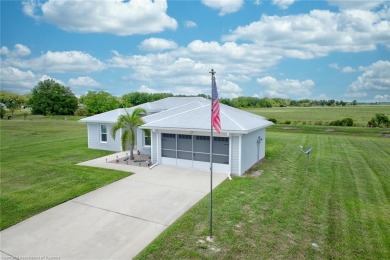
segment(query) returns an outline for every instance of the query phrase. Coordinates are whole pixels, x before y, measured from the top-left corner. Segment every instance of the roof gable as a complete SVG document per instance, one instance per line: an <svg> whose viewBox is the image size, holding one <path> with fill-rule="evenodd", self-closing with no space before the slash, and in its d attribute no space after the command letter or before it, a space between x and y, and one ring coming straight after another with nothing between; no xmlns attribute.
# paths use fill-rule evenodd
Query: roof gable
<svg viewBox="0 0 390 260"><path fill-rule="evenodd" d="M128 113L132 113L133 110L140 107L146 109L149 115L143 117L145 124L140 128L149 129L169 129L195 131L210 131L211 125L211 101L201 97L170 97L158 101L146 103L141 105L126 109ZM220 104L220 112L222 132L229 133L247 133L258 129L267 127L273 124L273 123L260 116L222 104ZM117 109L79 120L82 122L92 123L115 123L120 115L125 114L125 109Z"/></svg>

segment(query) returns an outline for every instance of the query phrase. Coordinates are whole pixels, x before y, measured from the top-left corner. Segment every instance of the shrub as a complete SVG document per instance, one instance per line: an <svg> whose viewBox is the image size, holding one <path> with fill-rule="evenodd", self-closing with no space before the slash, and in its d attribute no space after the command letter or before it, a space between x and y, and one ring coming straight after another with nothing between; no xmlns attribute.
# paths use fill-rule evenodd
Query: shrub
<svg viewBox="0 0 390 260"><path fill-rule="evenodd" d="M6 111L1 105L0 107L0 118L3 119L6 113Z"/></svg>
<svg viewBox="0 0 390 260"><path fill-rule="evenodd" d="M371 118L370 122L369 120L367 126L370 127L389 127L390 121L388 116L382 113L378 113L374 116L376 117Z"/></svg>
<svg viewBox="0 0 390 260"><path fill-rule="evenodd" d="M353 126L354 121L353 120L352 118L345 118L341 120L342 125L345 126Z"/></svg>
<svg viewBox="0 0 390 260"><path fill-rule="evenodd" d="M286 120L284 123L289 125L290 123L291 125L291 121L290 120Z"/></svg>
<svg viewBox="0 0 390 260"><path fill-rule="evenodd" d="M273 122L275 124L277 124L277 120L274 118L269 118L266 120Z"/></svg>
<svg viewBox="0 0 390 260"><path fill-rule="evenodd" d="M80 107L80 108L77 109L74 114L76 116L86 116L88 115L88 111L85 109Z"/></svg>
<svg viewBox="0 0 390 260"><path fill-rule="evenodd" d="M353 122L354 123L352 118L343 118L345 119L332 121L328 124L331 126L353 126Z"/></svg>

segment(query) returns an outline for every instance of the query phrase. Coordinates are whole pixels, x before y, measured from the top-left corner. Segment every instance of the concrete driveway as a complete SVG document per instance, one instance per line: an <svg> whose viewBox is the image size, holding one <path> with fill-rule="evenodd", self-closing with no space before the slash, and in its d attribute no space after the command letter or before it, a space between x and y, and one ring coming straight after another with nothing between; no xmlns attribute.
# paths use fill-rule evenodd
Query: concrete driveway
<svg viewBox="0 0 390 260"><path fill-rule="evenodd" d="M136 173L133 175L57 206L28 219L1 232L0 237L1 259L122 259L130 259L136 255L178 218L202 198L210 192L210 173L194 169L180 168L159 165L151 170L147 168L113 164L105 162L105 157L81 164L95 167L114 168ZM221 173L214 173L213 183L215 187L228 177Z"/></svg>

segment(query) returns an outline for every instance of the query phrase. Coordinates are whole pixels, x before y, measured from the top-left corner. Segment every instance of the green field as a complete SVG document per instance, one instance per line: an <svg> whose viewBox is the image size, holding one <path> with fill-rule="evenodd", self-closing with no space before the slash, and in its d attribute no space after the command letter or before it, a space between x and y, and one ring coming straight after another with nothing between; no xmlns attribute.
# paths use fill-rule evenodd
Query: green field
<svg viewBox="0 0 390 260"><path fill-rule="evenodd" d="M209 232L209 197L206 197L185 214L143 251L138 255L137 259L301 259L305 258L322 259L390 259L390 140L386 135L390 133L384 129L352 128L334 128L307 126L293 130L280 127L269 128L267 134L266 161L252 170L263 172L259 177L236 177L231 181L226 181L215 190L213 198L214 204L214 243L205 242ZM309 162L306 155L300 151L299 145L314 147Z"/></svg>
<svg viewBox="0 0 390 260"><path fill-rule="evenodd" d="M308 124L311 125L320 122L324 125L328 125L329 122L346 118L352 118L357 126L366 126L368 121L378 113L383 113L390 116L390 105L359 105L357 106L333 107L284 107L262 108L248 108L244 110L269 118L275 118L279 123L283 123L286 121L291 121L291 124L296 125Z"/></svg>
<svg viewBox="0 0 390 260"><path fill-rule="evenodd" d="M266 148L266 157L263 163L253 168L252 172L261 172L260 176L251 176L251 171L244 177L234 177L232 181L226 181L214 190L214 242L210 243L205 241L209 233L209 196L203 199L166 230L136 258L143 259L271 259L279 258L298 259L306 258L325 259L390 259L390 130L383 128L332 127L294 124L288 125L276 125L267 129ZM1 230L44 210L126 176L123 172L77 166L76 163L108 154L108 152L87 149L87 138L86 125L78 122L76 117L28 117L30 120L0 120L0 165L1 169L0 198ZM309 110L305 108L288 108L278 113L294 115L294 118L274 116L280 108L254 111L268 118L264 111L269 111L277 120L316 121L319 116L324 120L332 115L339 119L345 116L337 112L328 113L328 108L314 111L311 119ZM368 120L377 113L387 113L389 107L371 106L377 109L364 112L360 108L350 115L365 114L362 121ZM300 150L299 145L314 147L309 160Z"/></svg>
<svg viewBox="0 0 390 260"><path fill-rule="evenodd" d="M68 117L66 121L64 117L35 117L29 116L30 120L0 120L0 159L1 178L0 189L0 213L1 217L0 228L2 230L25 219L54 206L102 186L127 176L127 173L79 166L74 165L77 163L109 154L109 152L87 149L87 133L85 124L77 122L75 117Z"/></svg>

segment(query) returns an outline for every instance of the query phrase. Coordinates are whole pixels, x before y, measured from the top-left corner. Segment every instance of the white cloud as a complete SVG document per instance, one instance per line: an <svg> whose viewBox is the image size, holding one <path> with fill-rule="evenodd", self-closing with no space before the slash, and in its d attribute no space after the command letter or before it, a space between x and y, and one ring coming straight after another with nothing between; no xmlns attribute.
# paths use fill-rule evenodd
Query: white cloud
<svg viewBox="0 0 390 260"><path fill-rule="evenodd" d="M3 67L0 71L1 78L0 76L1 88L2 90L14 92L19 93L26 93L34 87L37 82L37 78L36 76L31 70L23 71L13 67Z"/></svg>
<svg viewBox="0 0 390 260"><path fill-rule="evenodd" d="M22 57L30 55L31 53L30 49L26 46L22 44L15 44L14 48L13 50L9 50L7 46L2 46L0 50L1 55L7 56L10 57Z"/></svg>
<svg viewBox="0 0 390 260"><path fill-rule="evenodd" d="M386 0L371 0L367 1L357 0L328 0L329 4L336 6L343 10L349 9L362 10L370 10L375 8L387 2Z"/></svg>
<svg viewBox="0 0 390 260"><path fill-rule="evenodd" d="M40 5L37 1L23 1L23 10L25 14L32 17L57 26L67 31L83 33L104 33L124 36L128 35L157 33L169 29L175 30L177 27L177 21L167 15L167 4L166 0L140 0L124 1L120 0L102 1L91 1L75 0L71 1L57 0L50 0Z"/></svg>
<svg viewBox="0 0 390 260"><path fill-rule="evenodd" d="M26 69L27 68L35 70L33 71L54 72L60 73L73 72L84 72L99 71L105 69L105 64L99 60L90 55L90 54L79 51L71 51L55 52L49 51L37 58L25 59L21 59L17 57L10 57L1 62L10 66Z"/></svg>
<svg viewBox="0 0 390 260"><path fill-rule="evenodd" d="M178 48L178 45L173 41L160 38L151 38L143 40L139 46L139 49L146 51L160 51L165 50L174 49Z"/></svg>
<svg viewBox="0 0 390 260"><path fill-rule="evenodd" d="M219 81L217 79L217 84L219 95L220 97L231 98L235 98L241 95L242 91L242 89L240 86L233 82L223 79Z"/></svg>
<svg viewBox="0 0 390 260"><path fill-rule="evenodd" d="M342 68L341 72L342 71L344 73L351 73L357 71L355 69L349 66Z"/></svg>
<svg viewBox="0 0 390 260"><path fill-rule="evenodd" d="M139 89L138 88L138 92L149 93L160 93L160 92L154 89L150 88L149 87L145 85L141 85Z"/></svg>
<svg viewBox="0 0 390 260"><path fill-rule="evenodd" d="M307 98L311 96L311 91L315 84L312 80L307 80L301 81L293 79L278 80L270 76L265 77L257 79L257 83L264 89L267 96L272 97L277 97L286 98L290 97L301 98Z"/></svg>
<svg viewBox="0 0 390 260"><path fill-rule="evenodd" d="M52 79L53 80L57 83L58 83L63 86L67 86L63 81L55 78L48 75L42 75L39 79L38 81L43 81L48 79Z"/></svg>
<svg viewBox="0 0 390 260"><path fill-rule="evenodd" d="M202 0L202 3L207 6L211 8L216 9L220 11L218 15L223 16L227 14L237 12L242 6L244 2L243 0L222 0L224 1L218 0Z"/></svg>
<svg viewBox="0 0 390 260"><path fill-rule="evenodd" d="M100 84L92 78L88 76L81 76L83 77L73 78L69 79L68 84L69 86L74 87L88 87L99 86Z"/></svg>
<svg viewBox="0 0 390 260"><path fill-rule="evenodd" d="M374 91L390 91L390 79L389 75L390 67L390 61L380 60L376 62L365 68L363 68L363 72L354 82L349 85L349 92Z"/></svg>
<svg viewBox="0 0 390 260"><path fill-rule="evenodd" d="M184 26L187 28L193 28L197 27L197 25L194 21L188 20L187 19L184 23Z"/></svg>
<svg viewBox="0 0 390 260"><path fill-rule="evenodd" d="M353 68L349 66L344 67L340 67L337 63L333 63L328 65L330 68L338 70L342 72L343 73L349 73L356 72L356 69Z"/></svg>
<svg viewBox="0 0 390 260"><path fill-rule="evenodd" d="M242 41L251 42L259 48L266 49L273 52L276 55L293 58L308 59L325 56L332 52L358 52L371 50L375 50L377 45L390 46L390 24L388 15L382 15L381 12L376 13L368 11L358 10L350 10L340 13L336 13L326 10L313 10L309 13L305 14L282 16L274 16L262 15L259 21L253 22L245 26L240 26L227 35L222 36L222 40L227 41Z"/></svg>
<svg viewBox="0 0 390 260"><path fill-rule="evenodd" d="M383 101L390 101L390 95L386 94L382 95L377 95L373 98L376 100Z"/></svg>
<svg viewBox="0 0 390 260"><path fill-rule="evenodd" d="M28 16L32 17L36 19L39 19L39 16L36 15L36 12L39 7L40 9L41 3L37 0L26 0L22 2L22 11Z"/></svg>
<svg viewBox="0 0 390 260"><path fill-rule="evenodd" d="M272 0L272 4L276 5L281 9L285 10L286 9L292 4L296 1L294 0Z"/></svg>

